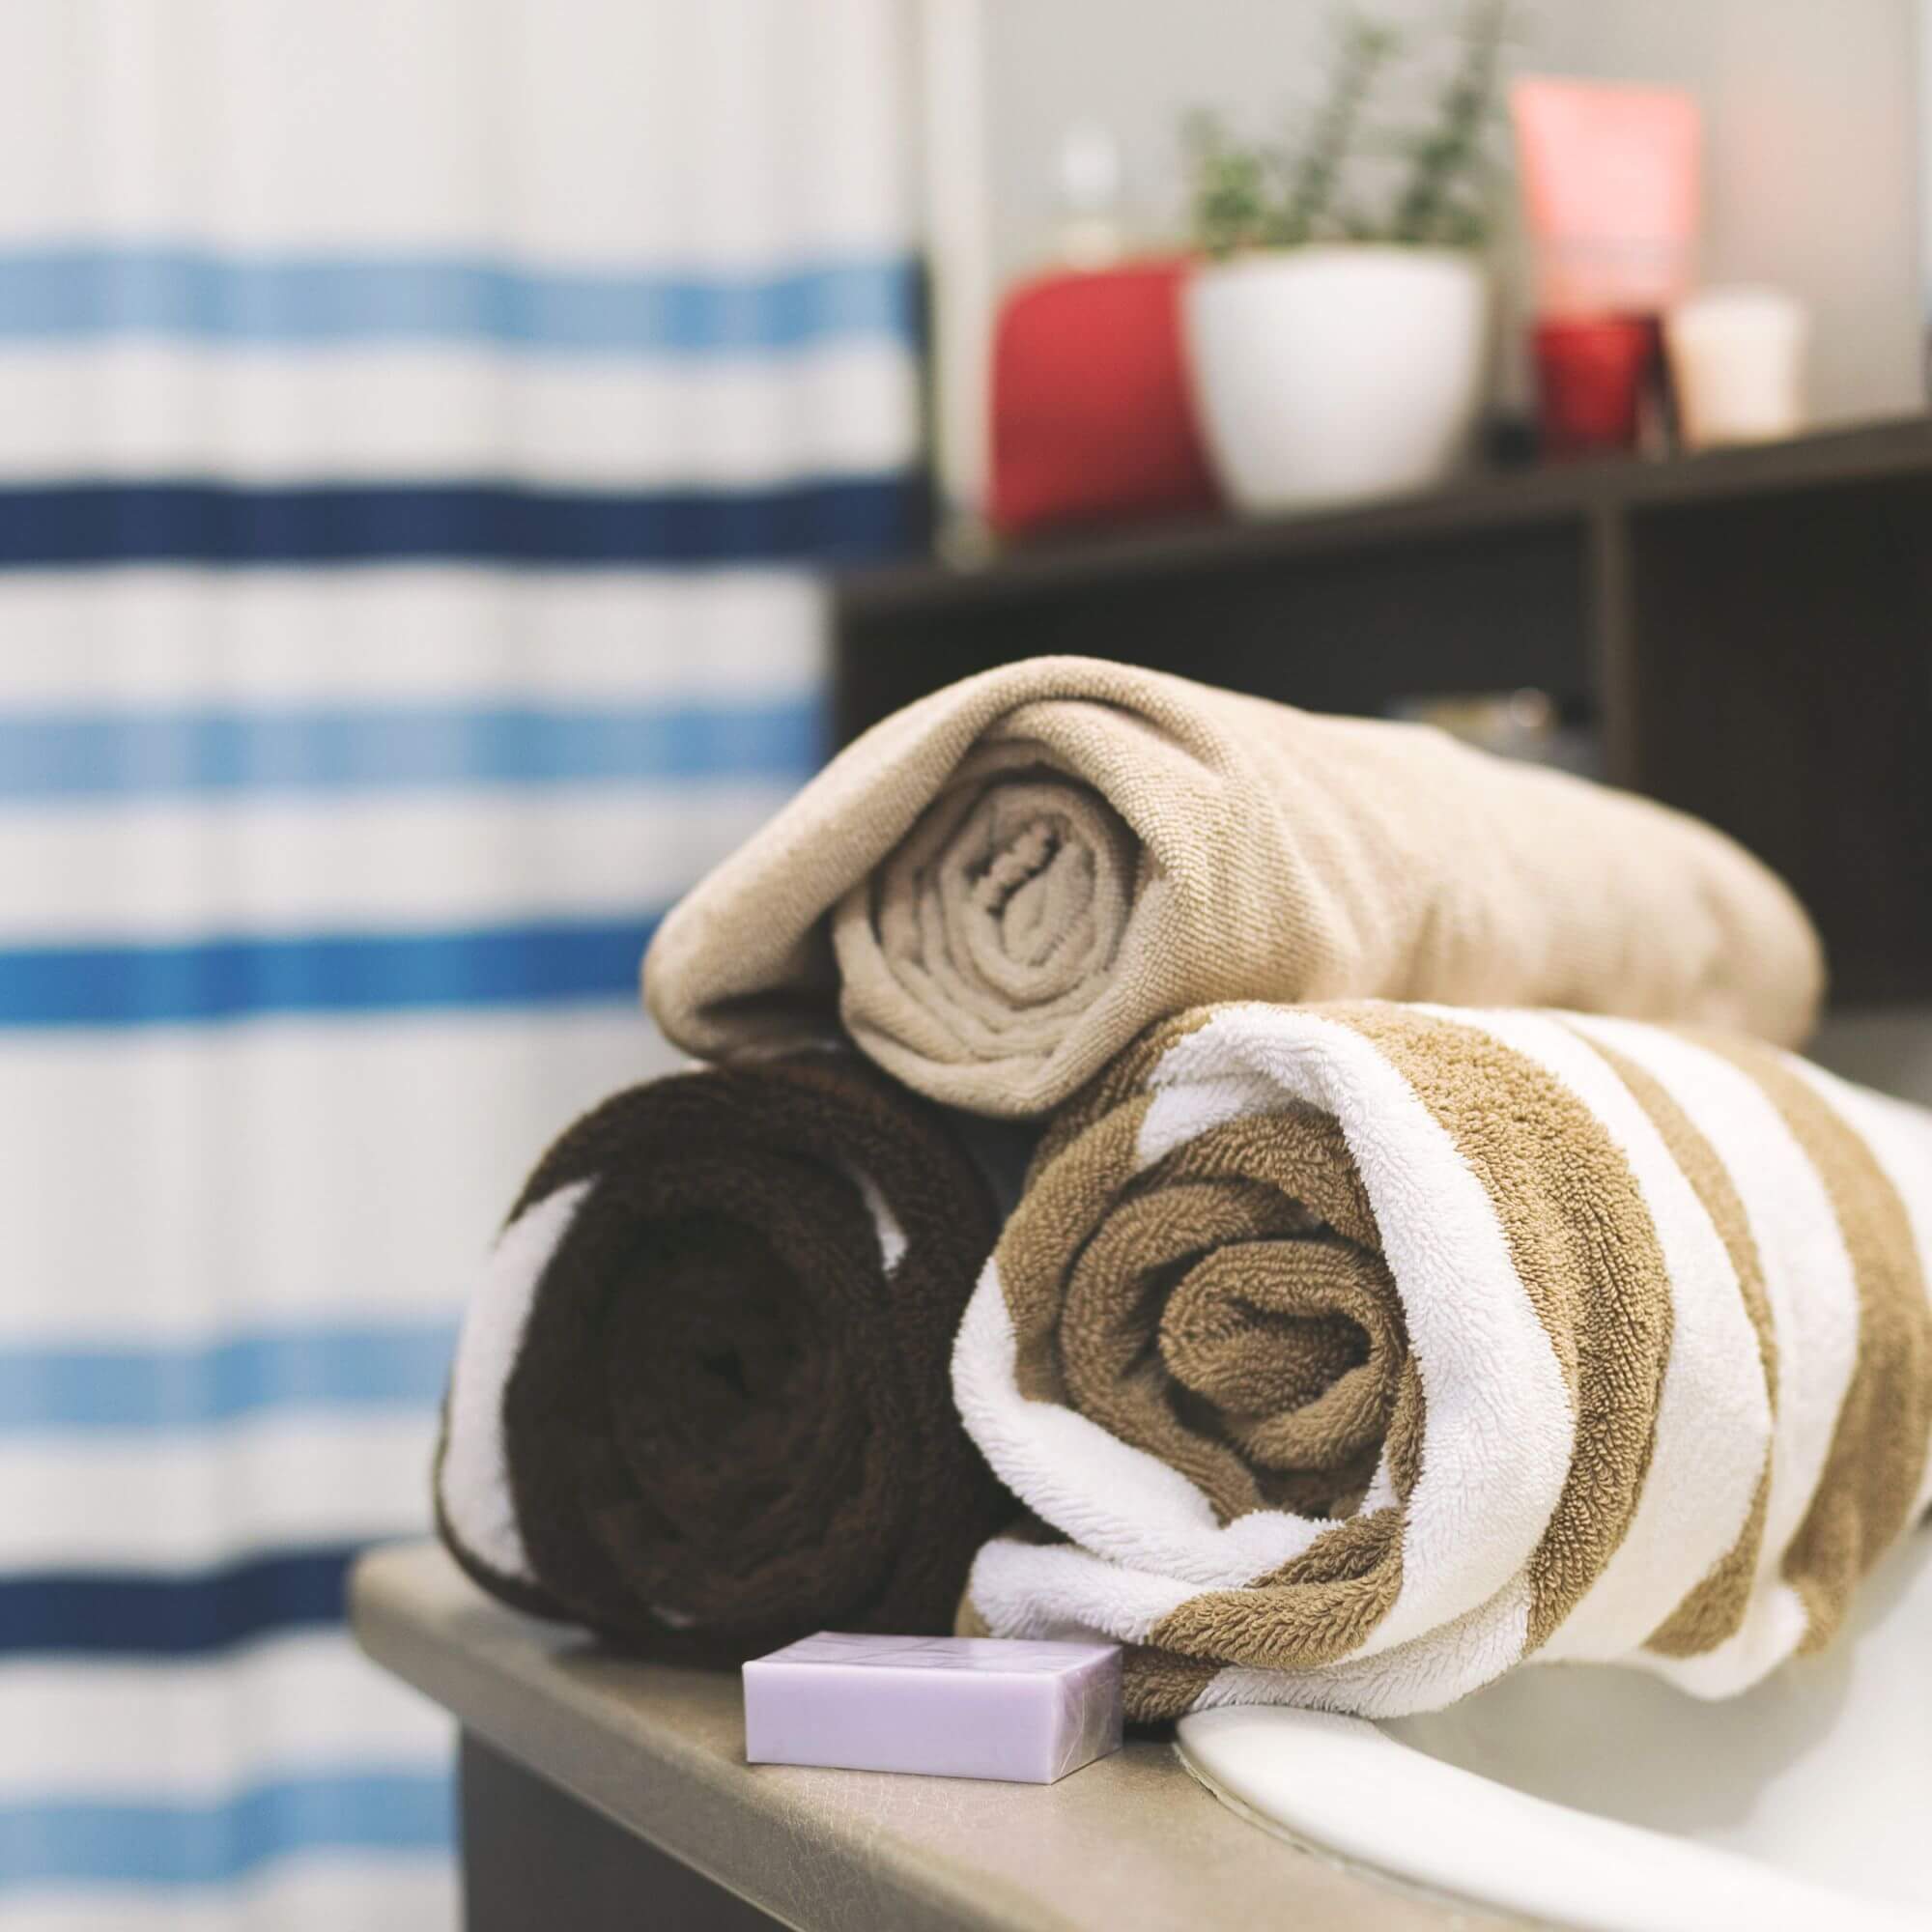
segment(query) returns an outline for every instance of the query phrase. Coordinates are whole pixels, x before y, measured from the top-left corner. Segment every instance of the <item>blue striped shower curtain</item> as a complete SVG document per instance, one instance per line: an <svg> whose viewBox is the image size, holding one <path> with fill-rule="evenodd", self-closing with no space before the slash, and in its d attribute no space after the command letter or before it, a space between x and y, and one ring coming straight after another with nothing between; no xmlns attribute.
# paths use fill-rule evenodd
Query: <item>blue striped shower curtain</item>
<svg viewBox="0 0 1932 1932"><path fill-rule="evenodd" d="M814 565L901 544L915 517L916 373L905 197L900 0L8 0L0 9L0 1926L434 1932L453 1916L448 1732L432 1711L357 1661L339 1622L344 1564L369 1540L421 1532L434 1413L463 1279L541 1143L587 1102L668 1060L636 1005L638 954L661 908L798 783L820 753L823 638Z"/></svg>

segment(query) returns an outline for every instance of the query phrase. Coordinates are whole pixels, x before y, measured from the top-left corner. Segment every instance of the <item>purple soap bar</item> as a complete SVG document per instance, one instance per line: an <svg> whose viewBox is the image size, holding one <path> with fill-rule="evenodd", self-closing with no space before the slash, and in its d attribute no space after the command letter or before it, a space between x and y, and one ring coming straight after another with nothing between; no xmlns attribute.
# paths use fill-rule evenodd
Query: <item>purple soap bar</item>
<svg viewBox="0 0 1932 1932"><path fill-rule="evenodd" d="M749 1761L1049 1783L1122 1746L1121 1649L1102 1643L818 1634L743 1665Z"/></svg>

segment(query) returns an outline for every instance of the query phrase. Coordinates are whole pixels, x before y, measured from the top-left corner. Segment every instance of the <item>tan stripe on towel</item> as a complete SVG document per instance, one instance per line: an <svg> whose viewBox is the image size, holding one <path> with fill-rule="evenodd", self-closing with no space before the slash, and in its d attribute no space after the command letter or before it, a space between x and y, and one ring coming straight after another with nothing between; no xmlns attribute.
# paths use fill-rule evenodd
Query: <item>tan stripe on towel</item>
<svg viewBox="0 0 1932 1932"><path fill-rule="evenodd" d="M1126 1718L1133 1722L1157 1722L1179 1717L1192 1709L1200 1696L1226 1665L1214 1661L1185 1657L1151 1646L1126 1646L1123 1662L1123 1698Z"/></svg>
<svg viewBox="0 0 1932 1932"><path fill-rule="evenodd" d="M1812 1504L1783 1557L1782 1575L1804 1600L1809 1620L1804 1649L1823 1646L1843 1619L1857 1582L1902 1527L1918 1486L1932 1419L1932 1321L1906 1208L1866 1143L1776 1051L1741 1038L1689 1032L1698 1045L1724 1055L1752 1079L1776 1105L1826 1186L1853 1264L1860 1308L1858 1359Z"/></svg>
<svg viewBox="0 0 1932 1932"><path fill-rule="evenodd" d="M1572 1466L1546 1533L1525 1568L1531 1594L1525 1654L1541 1646L1595 1580L1626 1535L1647 1472L1672 1325L1670 1283L1659 1237L1629 1162L1588 1106L1550 1073L1478 1029L1400 1009L1356 1007L1332 1009L1328 1016L1363 1034L1401 1071L1482 1182L1498 1215L1517 1273L1561 1364L1576 1404L1576 1448Z"/></svg>
<svg viewBox="0 0 1932 1932"><path fill-rule="evenodd" d="M1152 1101L1141 1094L1067 1136L1060 1149L1052 1188L1028 1187L1009 1218L996 1253L1000 1286L1016 1332L1015 1380L1021 1394L1030 1400L1065 1403L1067 1397L1061 1362L1065 1270L1069 1257L1077 1255L1113 1208L1121 1186L1134 1172L1140 1124Z"/></svg>
<svg viewBox="0 0 1932 1932"><path fill-rule="evenodd" d="M1655 1076L1604 1042L1579 1031L1577 1035L1607 1063L1643 1109L1713 1223L1726 1250L1756 1339L1774 1418L1777 1403L1776 1343L1761 1263L1745 1206L1722 1160ZM1647 1640L1646 1647L1671 1657L1697 1655L1717 1647L1741 1628L1756 1574L1773 1473L1769 1446L1765 1465L1750 1510L1736 1541L1699 1584Z"/></svg>
<svg viewBox="0 0 1932 1932"><path fill-rule="evenodd" d="M1027 1399L1065 1403L1066 1391L1060 1364L1059 1330L1066 1263L1114 1206L1121 1191L1138 1172L1140 1126L1154 1097L1144 1089L1147 1072L1170 1049L1206 1022L1207 1014L1199 1013L1165 1021L1122 1054L1049 1122L1029 1166L1029 1182L1052 1164L1056 1170L1052 1188L1026 1187L1002 1235L998 1254L1001 1291L1016 1332L1016 1386Z"/></svg>

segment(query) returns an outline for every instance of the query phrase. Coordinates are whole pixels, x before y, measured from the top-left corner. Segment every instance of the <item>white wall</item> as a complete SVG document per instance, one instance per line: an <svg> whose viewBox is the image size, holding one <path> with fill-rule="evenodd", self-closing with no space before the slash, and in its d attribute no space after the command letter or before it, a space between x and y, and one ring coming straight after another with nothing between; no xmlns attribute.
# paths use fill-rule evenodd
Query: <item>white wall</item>
<svg viewBox="0 0 1932 1932"><path fill-rule="evenodd" d="M1918 208L1918 0L1522 0L1520 65L1532 70L1688 85L1703 99L1707 131L1705 264L1708 279L1774 281L1804 296L1817 319L1812 398L1820 420L1845 422L1919 407L1924 278ZM1122 142L1136 213L1150 230L1173 232L1179 216L1175 128L1185 106L1212 102L1256 127L1317 86L1330 11L1324 0L983 0L993 266L1003 281L1038 263L1052 231L1054 154L1065 128L1081 118L1105 123ZM1452 0L1382 0L1373 11L1402 21L1453 19Z"/></svg>
<svg viewBox="0 0 1932 1932"><path fill-rule="evenodd" d="M1921 130L1915 0L1614 0L1614 5L1563 0L1546 8L1543 41L1552 65L1574 71L1618 76L1647 74L1696 89L1705 103L1707 134L1705 270L1710 280L1769 280L1803 294L1814 312L1813 394L1821 417L1849 420L1911 410L1921 401L1922 290L1918 177Z"/></svg>

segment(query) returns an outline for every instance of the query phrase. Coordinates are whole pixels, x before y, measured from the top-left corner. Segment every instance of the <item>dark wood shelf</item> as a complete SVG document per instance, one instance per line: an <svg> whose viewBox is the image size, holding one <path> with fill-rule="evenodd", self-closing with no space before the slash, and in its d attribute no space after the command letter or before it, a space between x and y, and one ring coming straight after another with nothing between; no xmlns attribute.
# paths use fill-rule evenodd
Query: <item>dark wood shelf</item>
<svg viewBox="0 0 1932 1932"><path fill-rule="evenodd" d="M1138 662L1321 710L1377 713L1400 697L1540 686L1598 719L1611 777L1722 824L1778 867L1809 901L1828 938L1841 998L1870 1000L1932 995L1932 420L1916 419L1663 462L1617 462L1483 476L1439 492L1336 513L1124 531L1004 552L980 564L930 562L855 573L835 582L835 715L841 739L938 685L1006 661L1061 650Z"/></svg>
<svg viewBox="0 0 1932 1932"><path fill-rule="evenodd" d="M1094 532L1005 548L976 561L923 560L851 572L836 581L840 611L859 622L942 614L980 602L992 604L1128 580L1291 555L1312 556L1587 521L1594 513L1704 503L1932 472L1932 417L1916 417L1776 443L1663 460L1615 460L1481 474L1442 490L1340 511L1243 521L1221 519Z"/></svg>

